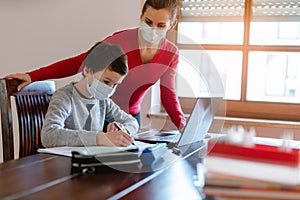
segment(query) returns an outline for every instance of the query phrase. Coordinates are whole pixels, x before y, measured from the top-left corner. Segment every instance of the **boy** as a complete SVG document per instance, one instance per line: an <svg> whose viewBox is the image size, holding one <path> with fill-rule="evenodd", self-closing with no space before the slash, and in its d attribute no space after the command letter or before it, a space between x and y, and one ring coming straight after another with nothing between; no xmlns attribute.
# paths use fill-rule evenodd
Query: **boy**
<svg viewBox="0 0 300 200"><path fill-rule="evenodd" d="M109 98L114 92L117 85L120 84L128 72L127 59L119 46L103 42L99 42L89 50L82 63L82 72L83 76L78 83L71 83L57 90L52 97L49 106L45 119L41 135L42 143L45 147L68 146L89 146L93 145L112 146L127 146L133 143L133 138L129 135L136 133L139 127L136 119L122 110ZM104 120L111 122L107 127L107 132L103 132Z"/></svg>

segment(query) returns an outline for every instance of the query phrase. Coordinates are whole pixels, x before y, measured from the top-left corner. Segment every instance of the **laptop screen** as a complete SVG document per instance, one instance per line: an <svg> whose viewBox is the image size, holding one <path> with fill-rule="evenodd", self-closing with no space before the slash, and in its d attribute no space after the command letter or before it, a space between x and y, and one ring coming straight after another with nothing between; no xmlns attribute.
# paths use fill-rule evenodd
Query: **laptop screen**
<svg viewBox="0 0 300 200"><path fill-rule="evenodd" d="M223 98L219 97L199 97L197 99L188 121L184 129L178 142L177 146L181 146L189 144L203 140L210 127L213 120L215 114L218 109L219 105Z"/></svg>

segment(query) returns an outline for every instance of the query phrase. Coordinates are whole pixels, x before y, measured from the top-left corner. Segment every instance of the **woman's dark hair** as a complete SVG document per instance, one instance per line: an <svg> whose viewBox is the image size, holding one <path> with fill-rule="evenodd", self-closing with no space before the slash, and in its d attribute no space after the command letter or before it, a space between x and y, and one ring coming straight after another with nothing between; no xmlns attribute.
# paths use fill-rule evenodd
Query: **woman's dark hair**
<svg viewBox="0 0 300 200"><path fill-rule="evenodd" d="M87 67L94 73L101 71L108 67L109 67L109 69L118 73L122 75L126 75L128 73L127 58L120 47L117 45L112 44L105 42L99 42L94 45L94 46L90 48L85 57L82 63L82 67L86 66Z"/></svg>
<svg viewBox="0 0 300 200"><path fill-rule="evenodd" d="M178 0L146 0L143 6L142 10L142 14L144 14L147 8L150 6L157 10L162 9L166 9L170 11L171 15L171 21L175 21L174 20L176 17L178 6Z"/></svg>

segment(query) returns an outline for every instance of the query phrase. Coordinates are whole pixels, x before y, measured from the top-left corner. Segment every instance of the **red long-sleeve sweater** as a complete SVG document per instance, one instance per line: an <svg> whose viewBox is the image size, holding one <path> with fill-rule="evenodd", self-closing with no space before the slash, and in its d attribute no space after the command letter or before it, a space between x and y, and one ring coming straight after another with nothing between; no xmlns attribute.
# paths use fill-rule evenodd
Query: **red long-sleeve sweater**
<svg viewBox="0 0 300 200"><path fill-rule="evenodd" d="M117 88L112 98L122 109L131 114L137 114L140 110L141 102L145 94L151 86L160 80L161 101L167 112L171 118L173 123L180 129L184 126L186 122L183 113L179 104L175 89L175 82L176 70L178 63L178 50L176 46L166 39L163 39L160 49L152 60L146 64L143 63L141 59L138 41L138 28L118 32L110 36L103 40L104 41L119 45L127 55L128 61L129 72L121 84ZM33 81L67 77L77 73L82 69L80 68L86 52L80 54L80 55L57 62L50 65L28 73Z"/></svg>

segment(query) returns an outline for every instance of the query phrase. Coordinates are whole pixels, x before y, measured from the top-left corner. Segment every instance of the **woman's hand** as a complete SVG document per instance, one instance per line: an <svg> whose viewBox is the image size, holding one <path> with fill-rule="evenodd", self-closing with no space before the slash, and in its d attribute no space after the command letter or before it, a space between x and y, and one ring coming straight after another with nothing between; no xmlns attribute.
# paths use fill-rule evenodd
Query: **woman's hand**
<svg viewBox="0 0 300 200"><path fill-rule="evenodd" d="M4 77L5 78L12 78L17 79L22 81L22 82L17 88L18 92L19 91L24 87L32 82L31 77L30 78L29 74L23 73L17 73L15 74L11 74Z"/></svg>
<svg viewBox="0 0 300 200"><path fill-rule="evenodd" d="M115 131L103 133L98 133L96 137L96 141L97 145L102 146L128 146L134 143L134 139L128 134L120 130L116 131Z"/></svg>

